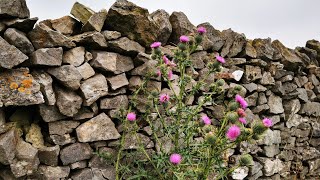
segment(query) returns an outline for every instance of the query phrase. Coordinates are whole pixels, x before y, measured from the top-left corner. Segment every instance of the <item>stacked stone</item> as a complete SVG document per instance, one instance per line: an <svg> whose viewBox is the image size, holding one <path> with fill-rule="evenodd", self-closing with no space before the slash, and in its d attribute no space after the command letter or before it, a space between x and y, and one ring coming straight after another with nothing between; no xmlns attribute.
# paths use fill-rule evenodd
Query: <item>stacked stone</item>
<svg viewBox="0 0 320 180"><path fill-rule="evenodd" d="M194 33L196 28L182 12L174 12L170 15L162 9L149 14L147 10L125 0L119 0L108 10L94 11L79 3L75 3L71 11L72 16L65 16L58 19L42 21L35 25L37 18L30 18L28 9L24 0L1 0L0 5L0 138L0 179L15 179L19 178L40 179L115 179L115 168L111 165L117 152L115 148L119 142L122 129L117 116L120 109L126 109L132 93L142 81L147 72L154 71L156 61L151 60L149 45L156 40L163 43L162 51L171 56L172 44L177 44L180 36ZM231 73L238 72L236 80L229 79L224 87L227 96L231 98L231 92L236 85L242 85L241 95L249 102L249 107L246 111L248 122L270 116L274 124L262 139L251 144L244 143L236 150L230 149L230 159L237 159L241 153L249 153L253 155L255 162L251 169L240 167L232 175L232 179L243 179L318 178L320 173L320 66L320 43L315 40L308 41L306 47L299 47L293 50L287 48L277 40L265 39L248 40L245 36L229 29L221 32L208 23L202 23L207 30L202 47L190 56L194 69L189 71L193 78L192 82L198 81L207 70L205 66L209 59L209 52L219 52L227 61L224 72ZM151 137L150 127L146 126L143 133L138 134L149 154L160 149ZM226 107L222 104L213 105L209 103L203 109L217 119L221 119ZM148 89L164 92L169 92L156 77L148 85ZM138 143L135 137L127 136L124 145L127 150L138 149ZM141 113L145 112L147 97L139 96L139 105L136 109ZM171 142L159 134L160 139L165 144L166 150L170 151ZM110 154L111 160L102 160L94 152ZM188 102L192 106L202 99L201 94ZM212 83L214 75L206 80ZM176 80L174 90L179 91Z"/></svg>

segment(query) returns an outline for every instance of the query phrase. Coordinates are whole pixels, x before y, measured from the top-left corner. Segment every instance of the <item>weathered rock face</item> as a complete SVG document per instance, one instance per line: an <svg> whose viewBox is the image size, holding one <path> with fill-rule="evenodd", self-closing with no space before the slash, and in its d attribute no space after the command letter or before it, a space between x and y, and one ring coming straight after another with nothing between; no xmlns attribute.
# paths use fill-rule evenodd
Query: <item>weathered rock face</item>
<svg viewBox="0 0 320 180"><path fill-rule="evenodd" d="M60 46L68 48L74 47L75 45L70 39L60 33L49 28L49 27L42 23L37 24L35 27L32 31L28 33L28 36L32 43L36 49L43 48L59 47Z"/></svg>
<svg viewBox="0 0 320 180"><path fill-rule="evenodd" d="M50 21L53 29L59 32L64 35L72 35L79 24L79 22L73 18L69 16L65 16L58 19L55 19Z"/></svg>
<svg viewBox="0 0 320 180"><path fill-rule="evenodd" d="M24 106L44 103L44 99L42 94L40 90L40 86L38 82L35 81L31 74L29 74L29 69L27 68L19 68L21 69L8 70L0 74L1 89L0 90L0 100L3 105L8 106L12 105L19 106Z"/></svg>
<svg viewBox="0 0 320 180"><path fill-rule="evenodd" d="M73 90L77 90L80 86L80 81L82 78L81 74L80 74L74 66L70 65L65 65L55 68L48 69L48 73L53 76L58 80L65 86Z"/></svg>
<svg viewBox="0 0 320 180"><path fill-rule="evenodd" d="M2 52L0 55L0 67L10 69L20 64L29 58L14 46L11 45L5 40L1 37L0 38L0 51Z"/></svg>
<svg viewBox="0 0 320 180"><path fill-rule="evenodd" d="M132 3L125 0L119 0L111 6L108 12L106 20L106 24L107 28L118 31L123 35L128 37L132 40L136 41L142 45L147 46L151 44L152 42L156 41L158 34L158 30L159 28L157 24L149 18L149 14L148 10L140 7Z"/></svg>
<svg viewBox="0 0 320 180"><path fill-rule="evenodd" d="M26 36L26 34L16 29L12 28L8 28L4 33L4 39L9 43L13 45L18 48L21 52L25 54L29 54L33 52L34 50L34 48L32 44Z"/></svg>
<svg viewBox="0 0 320 180"><path fill-rule="evenodd" d="M91 148L89 144L85 143L77 143L67 146L61 150L60 154L60 158L62 162L64 165L68 165L68 164L83 160L90 159L93 154L93 150Z"/></svg>
<svg viewBox="0 0 320 180"><path fill-rule="evenodd" d="M111 120L106 114L102 113L101 114L82 124L76 129L78 140L81 142L90 142L104 140L109 140L116 139L120 138L120 135L116 129L115 130L114 124Z"/></svg>
<svg viewBox="0 0 320 180"><path fill-rule="evenodd" d="M85 98L84 104L86 105L90 105L101 97L107 95L108 93L108 86L106 78L101 74L98 74L82 82L80 89Z"/></svg>
<svg viewBox="0 0 320 180"><path fill-rule="evenodd" d="M12 17L25 18L29 18L30 14L29 10L26 4L26 1L24 0L3 0L0 4L0 18L7 17Z"/></svg>
<svg viewBox="0 0 320 180"><path fill-rule="evenodd" d="M59 48L42 48L37 50L31 54L31 60L30 58L31 64L35 65L52 66L61 66L62 62L62 58L63 50L60 46Z"/></svg>
<svg viewBox="0 0 320 180"><path fill-rule="evenodd" d="M170 19L169 19L172 26L172 32L169 41L174 43L178 45L179 41L180 36L184 35L188 35L193 32L195 31L195 27L188 19L186 15L182 12L174 12L170 15Z"/></svg>

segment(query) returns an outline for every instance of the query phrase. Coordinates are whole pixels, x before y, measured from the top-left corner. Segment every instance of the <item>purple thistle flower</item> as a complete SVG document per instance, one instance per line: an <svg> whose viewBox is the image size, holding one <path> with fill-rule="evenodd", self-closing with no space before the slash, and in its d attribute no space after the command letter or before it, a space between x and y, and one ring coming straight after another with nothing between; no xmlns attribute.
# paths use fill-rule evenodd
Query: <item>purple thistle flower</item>
<svg viewBox="0 0 320 180"><path fill-rule="evenodd" d="M167 94L162 94L159 96L159 100L161 103L165 103L169 101L170 100L170 96Z"/></svg>
<svg viewBox="0 0 320 180"><path fill-rule="evenodd" d="M245 100L244 98L237 94L235 97L235 99L240 105L243 109L246 109L248 105L248 104Z"/></svg>
<svg viewBox="0 0 320 180"><path fill-rule="evenodd" d="M264 118L262 121L265 127L269 127L268 128L272 126L273 124L272 120L268 118Z"/></svg>
<svg viewBox="0 0 320 180"><path fill-rule="evenodd" d="M216 55L216 60L221 63L224 64L225 62L225 60L222 56Z"/></svg>
<svg viewBox="0 0 320 180"><path fill-rule="evenodd" d="M207 115L203 115L201 118L204 124L206 125L210 125L211 124L211 120Z"/></svg>
<svg viewBox="0 0 320 180"><path fill-rule="evenodd" d="M157 48L161 46L161 42L155 42L151 44L150 47L153 48Z"/></svg>
<svg viewBox="0 0 320 180"><path fill-rule="evenodd" d="M239 121L243 124L247 124L247 122L245 118L241 117L240 119L239 117Z"/></svg>
<svg viewBox="0 0 320 180"><path fill-rule="evenodd" d="M228 130L226 134L227 138L232 141L236 140L236 139L241 133L240 128L238 126L234 125L232 125Z"/></svg>
<svg viewBox="0 0 320 180"><path fill-rule="evenodd" d="M131 112L127 114L127 119L130 121L135 121L136 119L136 114L133 112Z"/></svg>
<svg viewBox="0 0 320 180"><path fill-rule="evenodd" d="M202 26L197 28L197 32L202 35L202 34L206 33L206 28Z"/></svg>
<svg viewBox="0 0 320 180"><path fill-rule="evenodd" d="M171 163L175 165L179 164L179 162L180 164L182 160L182 156L179 154L175 153L171 155L169 160L170 160Z"/></svg>
<svg viewBox="0 0 320 180"><path fill-rule="evenodd" d="M189 42L189 37L184 35L183 35L181 36L180 37L180 42L185 43Z"/></svg>

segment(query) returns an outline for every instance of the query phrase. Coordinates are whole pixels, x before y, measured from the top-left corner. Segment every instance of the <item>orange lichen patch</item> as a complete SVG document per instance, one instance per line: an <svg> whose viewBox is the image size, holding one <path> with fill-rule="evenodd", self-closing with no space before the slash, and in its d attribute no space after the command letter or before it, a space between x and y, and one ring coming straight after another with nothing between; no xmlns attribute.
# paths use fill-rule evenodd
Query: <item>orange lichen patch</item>
<svg viewBox="0 0 320 180"><path fill-rule="evenodd" d="M18 88L18 84L14 82L13 82L11 83L10 84L10 89L17 89Z"/></svg>
<svg viewBox="0 0 320 180"><path fill-rule="evenodd" d="M18 90L20 92L25 92L25 88L23 87L19 87Z"/></svg>
<svg viewBox="0 0 320 180"><path fill-rule="evenodd" d="M22 86L25 88L30 88L32 85L32 79L26 79L22 81L21 82Z"/></svg>
<svg viewBox="0 0 320 180"><path fill-rule="evenodd" d="M27 93L26 94L30 95L31 93L31 91L29 90L25 92Z"/></svg>
<svg viewBox="0 0 320 180"><path fill-rule="evenodd" d="M28 71L24 71L26 72L23 72L23 75L27 77L30 77L31 76Z"/></svg>

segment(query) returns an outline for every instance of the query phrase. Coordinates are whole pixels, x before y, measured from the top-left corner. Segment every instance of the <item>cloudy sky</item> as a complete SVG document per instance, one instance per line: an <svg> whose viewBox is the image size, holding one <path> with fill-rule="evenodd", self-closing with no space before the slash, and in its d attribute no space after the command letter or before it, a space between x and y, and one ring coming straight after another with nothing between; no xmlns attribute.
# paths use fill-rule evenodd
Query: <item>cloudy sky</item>
<svg viewBox="0 0 320 180"><path fill-rule="evenodd" d="M316 0L157 0L130 0L138 5L146 8L151 12L160 9L164 9L171 14L174 11L181 11L185 13L193 24L197 25L203 22L209 22L217 29L222 30L230 28L237 32L244 33L249 39L270 37L273 39L278 39L283 42L286 46L293 48L297 46L304 46L306 41L310 39L315 39L320 40L320 1ZM75 0L26 0L32 17L39 17L40 20L57 18L68 15ZM116 0L79 0L77 1L84 4L96 11L103 9L108 9Z"/></svg>

